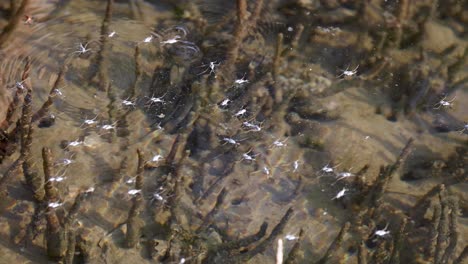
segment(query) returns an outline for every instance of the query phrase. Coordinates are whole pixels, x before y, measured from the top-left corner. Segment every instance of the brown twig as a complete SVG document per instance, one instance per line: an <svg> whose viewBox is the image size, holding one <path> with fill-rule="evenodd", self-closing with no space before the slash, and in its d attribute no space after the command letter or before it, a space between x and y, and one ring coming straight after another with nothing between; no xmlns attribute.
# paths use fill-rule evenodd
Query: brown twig
<svg viewBox="0 0 468 264"><path fill-rule="evenodd" d="M428 244L427 251L426 249L426 254L430 260L434 259L435 250L437 242L438 230L437 232L440 221L441 213L441 208L439 203L434 204L433 212L432 223L429 235L430 242Z"/></svg>
<svg viewBox="0 0 468 264"><path fill-rule="evenodd" d="M302 241L304 232L302 228L301 228L296 242L294 244L292 248L288 254L284 262L286 264L292 264L299 263L299 255L300 245Z"/></svg>
<svg viewBox="0 0 468 264"><path fill-rule="evenodd" d="M341 229L339 233L335 239L330 245L325 254L317 263L320 264L324 264L328 262L331 258L334 253L339 249L343 240L344 236L348 231L350 227L350 223L346 222Z"/></svg>
<svg viewBox="0 0 468 264"><path fill-rule="evenodd" d="M24 100L23 111L20 123L21 125L21 145L20 158L24 161L22 165L25 178L28 185L31 189L33 193L34 198L38 201L43 201L45 193L43 187L44 182L42 177L33 169L33 163L32 158L31 151L33 128L31 124L32 106L32 93L31 89L27 86L27 93Z"/></svg>
<svg viewBox="0 0 468 264"><path fill-rule="evenodd" d="M393 164L384 168L381 168L379 175L371 189L368 198L369 205L372 209L372 207L377 207L380 203L387 186L392 176L398 169L411 152L411 148L413 143L413 139L411 137L407 142L405 146L396 160Z"/></svg>
<svg viewBox="0 0 468 264"><path fill-rule="evenodd" d="M260 253L265 251L266 249L276 238L283 230L291 217L293 212L293 208L289 208L279 222L273 229L268 237L257 245L256 247L239 257L239 258L244 261L241 263L245 263L250 259L256 255Z"/></svg>
<svg viewBox="0 0 468 264"><path fill-rule="evenodd" d="M0 187L4 185L7 181L14 173L18 171L18 169L22 166L23 160L24 159L18 158L7 170L0 179Z"/></svg>
<svg viewBox="0 0 468 264"><path fill-rule="evenodd" d="M43 163L44 179L45 183L44 187L46 200L49 203L53 202L57 202L60 198L59 197L58 191L53 184L54 168L53 169L52 155L50 149L46 147L43 147L42 152Z"/></svg>
<svg viewBox="0 0 468 264"><path fill-rule="evenodd" d="M367 264L367 251L366 246L362 240L359 244L358 251L358 257L357 255L358 260L358 264Z"/></svg>
<svg viewBox="0 0 468 264"><path fill-rule="evenodd" d="M92 81L97 83L101 91L105 91L109 88L110 82L109 77L107 73L108 67L107 53L108 47L108 40L109 28L110 22L112 18L112 13L114 0L107 0L106 10L104 19L101 25L100 46L101 46L97 56L97 65L98 71L91 79Z"/></svg>
<svg viewBox="0 0 468 264"><path fill-rule="evenodd" d="M448 234L449 236L449 210L447 192L444 188L440 193L439 191L439 196L441 207L441 215L439 225L437 231L438 233L435 250L434 263L439 264L442 260L443 254L445 251L447 243L449 239Z"/></svg>
<svg viewBox="0 0 468 264"><path fill-rule="evenodd" d="M441 260L441 263L449 263L450 260L453 256L457 246L459 234L459 232L457 228L458 224L457 225L458 212L459 208L458 205L458 201L455 197L451 197L448 202L449 210L449 241Z"/></svg>
<svg viewBox="0 0 468 264"><path fill-rule="evenodd" d="M222 205L227 194L227 192L226 188L223 188L219 194L218 194L216 202L212 209L205 217L202 224L200 226L197 230L197 232L200 232L205 230L212 222L214 217L217 213L221 205Z"/></svg>
<svg viewBox="0 0 468 264"><path fill-rule="evenodd" d="M67 69L67 66L63 66L58 75L52 88L49 93L48 98L44 103L40 109L32 116L32 121L33 123L46 115L49 111L50 107L53 103L55 95L57 97L59 85L63 82L64 75Z"/></svg>
<svg viewBox="0 0 468 264"><path fill-rule="evenodd" d="M4 48L6 44L10 38L13 34L20 23L22 18L24 15L25 10L29 3L29 0L23 0L20 6L14 15L10 18L9 22L0 35L0 48Z"/></svg>
<svg viewBox="0 0 468 264"><path fill-rule="evenodd" d="M456 260L454 260L453 264L458 264L467 263L465 262L468 258L468 246L465 246L465 247L462 252Z"/></svg>
<svg viewBox="0 0 468 264"><path fill-rule="evenodd" d="M393 245L391 253L389 262L387 263L400 263L400 252L402 251L404 239L405 237L405 230L407 223L407 218L403 218L402 223L401 221L400 227L394 239L393 240Z"/></svg>
<svg viewBox="0 0 468 264"><path fill-rule="evenodd" d="M138 148L137 152L138 158L138 163L137 174L135 182L135 188L137 191L132 200L132 206L130 209L126 223L127 228L126 239L126 245L128 248L132 248L136 246L139 241L141 235L142 221L139 217L140 213L142 209L143 201L142 193L143 185L143 179L144 163L143 154Z"/></svg>

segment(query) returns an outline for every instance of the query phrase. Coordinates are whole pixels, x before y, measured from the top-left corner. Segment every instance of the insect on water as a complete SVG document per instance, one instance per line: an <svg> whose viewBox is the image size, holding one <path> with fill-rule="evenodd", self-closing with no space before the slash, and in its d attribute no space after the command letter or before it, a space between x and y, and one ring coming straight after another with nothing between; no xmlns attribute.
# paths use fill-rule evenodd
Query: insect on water
<svg viewBox="0 0 468 264"><path fill-rule="evenodd" d="M237 86L243 86L241 85L245 84L250 82L246 79L245 78L245 73L244 75L241 79L237 79L234 81L234 85Z"/></svg>
<svg viewBox="0 0 468 264"><path fill-rule="evenodd" d="M251 122L244 121L242 124L244 128L250 129L247 131L253 131L257 132L261 131L262 127Z"/></svg>
<svg viewBox="0 0 468 264"><path fill-rule="evenodd" d="M388 228L388 224L388 223L387 223L384 229L380 230L376 230L374 233L376 236L383 237L390 235L390 231L386 229Z"/></svg>
<svg viewBox="0 0 468 264"><path fill-rule="evenodd" d="M26 89L24 85L22 84L26 81L22 81L20 82L16 82L15 85L17 89L24 90Z"/></svg>
<svg viewBox="0 0 468 264"><path fill-rule="evenodd" d="M357 74L357 69L359 68L359 64L354 70L349 70L349 66L344 70L342 70L342 72L338 77L338 78L344 76L345 78L347 77L351 77Z"/></svg>
<svg viewBox="0 0 468 264"><path fill-rule="evenodd" d="M91 51L91 49L89 48L87 48L89 44L90 43L84 43L86 44L80 43L79 42L78 50L72 53L77 53L78 55L82 55L86 53Z"/></svg>
<svg viewBox="0 0 468 264"><path fill-rule="evenodd" d="M356 175L350 172L341 172L336 175L337 177L337 179L332 185L336 184L337 182L350 177L354 177Z"/></svg>
<svg viewBox="0 0 468 264"><path fill-rule="evenodd" d="M69 147L76 147L83 144L83 141L76 140L71 142L66 146Z"/></svg>
<svg viewBox="0 0 468 264"><path fill-rule="evenodd" d="M320 169L321 172L326 175L327 174L331 174L335 173L335 169L341 164L339 164L333 167L330 167L330 163L327 163L325 166ZM320 175L323 176L325 175Z"/></svg>
<svg viewBox="0 0 468 264"><path fill-rule="evenodd" d="M129 98L122 100L122 105L131 107L135 108L136 106L136 102L129 100Z"/></svg>
<svg viewBox="0 0 468 264"><path fill-rule="evenodd" d="M348 190L349 189L344 188L339 192L338 192L336 196L330 200L332 200L339 199L343 197L344 195L345 197L345 195Z"/></svg>
<svg viewBox="0 0 468 264"><path fill-rule="evenodd" d="M200 66L203 67L208 66L207 69L206 69L197 75L201 75L207 72L208 71L210 72L207 74L211 75L213 73L215 76L216 79L216 75L215 68L219 66L221 64L216 62L217 61L212 61L211 63L210 61L208 65L206 64Z"/></svg>
<svg viewBox="0 0 468 264"><path fill-rule="evenodd" d="M231 100L227 98L228 99L224 99L220 104L220 106L224 107L228 106L228 105L231 101Z"/></svg>
<svg viewBox="0 0 468 264"><path fill-rule="evenodd" d="M278 139L277 139L272 143L272 147L283 147L287 146L286 141L289 139L287 138L282 141Z"/></svg>
<svg viewBox="0 0 468 264"><path fill-rule="evenodd" d="M456 97L455 97L450 100L446 100L446 96L444 96L441 100L434 105L434 109L447 108L451 108L453 107L453 103Z"/></svg>
<svg viewBox="0 0 468 264"><path fill-rule="evenodd" d="M224 137L222 140L227 143L230 144L235 145L239 145L239 143L235 140L231 138Z"/></svg>
<svg viewBox="0 0 468 264"><path fill-rule="evenodd" d="M245 113L246 115L247 110L246 109L242 109L240 110L234 114L235 117L239 117L244 115Z"/></svg>
<svg viewBox="0 0 468 264"><path fill-rule="evenodd" d="M150 107L154 105L155 104L165 104L165 100L163 99L167 93L163 94L163 95L159 97L155 97L153 94L153 96L148 98L148 100L146 104L146 107Z"/></svg>
<svg viewBox="0 0 468 264"><path fill-rule="evenodd" d="M255 161L255 157L259 154L251 154L250 155L251 151L250 149L248 152L242 154L242 160L253 161Z"/></svg>
<svg viewBox="0 0 468 264"><path fill-rule="evenodd" d="M92 126L97 125L98 121L96 121L96 120L98 116L97 114L93 119L85 119L81 125L80 127L87 126Z"/></svg>

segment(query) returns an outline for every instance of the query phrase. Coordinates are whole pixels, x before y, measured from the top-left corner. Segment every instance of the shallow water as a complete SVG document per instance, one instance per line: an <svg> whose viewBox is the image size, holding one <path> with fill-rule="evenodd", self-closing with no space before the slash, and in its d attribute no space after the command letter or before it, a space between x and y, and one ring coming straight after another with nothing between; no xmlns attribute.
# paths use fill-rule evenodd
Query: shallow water
<svg viewBox="0 0 468 264"><path fill-rule="evenodd" d="M55 210L60 217L69 211L77 194L94 187L83 202L72 229L91 245L89 254L91 263L163 263L239 261L261 243L255 242L223 255L212 253L218 245L256 234L263 222L268 222L267 238L290 207L294 211L285 226L249 263L274 263L277 253L277 239L283 239L286 257L298 240L285 237L303 232L298 263L316 262L323 256L345 222L350 221L368 205L355 203L364 195L356 178L369 187L377 177L381 166L393 164L410 137L415 139L411 154L388 184L384 197L386 212L372 220L377 227L367 226L369 234L388 225L389 236L375 243L382 245L396 239L401 219L406 217L411 223L405 233L405 245L424 248L431 225L432 210L427 211L424 221L416 222L410 216L415 202L437 184L445 183L451 196L459 199L458 238L453 255L458 256L467 245L467 162L466 158L468 109L466 50L466 34L456 16L450 20L442 15L429 19L419 38L398 47L387 47L377 53L379 38L372 23L365 27L359 22L358 5L351 2L338 7L314 1L281 1L265 2L260 17L240 43L238 60L231 64L229 56L236 32L236 4L226 5L220 1L175 1L115 1L108 29L100 28L106 13L106 1L80 1L31 1L25 12L33 17L32 24L20 23L13 36L2 49L0 66L5 97L10 97L21 79L27 55L31 60L31 73L25 83L33 89L33 110L41 108L63 65L68 66L50 112L56 118L53 126L40 128L35 123L32 147L33 167L42 175L41 148L50 147L54 157L56 174L65 178L56 184L61 194L61 206ZM4 201L0 208L0 262L47 263L44 230L26 244L24 232L30 224L35 202L19 170L2 188ZM137 247L125 248L129 210L139 194L144 204L138 217L143 224ZM341 247L329 263L357 263L357 241L361 241L357 229L346 235ZM371 1L368 12L379 22L397 12L398 1ZM401 250L401 263L431 262L422 249ZM143 187L134 195L137 172L137 149L143 151L146 162ZM4 173L19 156L18 150L0 163L0 172ZM275 57L278 33L284 33L281 55ZM410 18L403 30L408 34L415 30ZM369 256L374 254L377 246L366 243ZM257 2L252 0L247 7L252 15ZM366 164L368 168L364 174L355 176ZM293 43L302 23L304 30ZM435 162L442 162L443 167L436 171ZM452 178L459 179L456 184L447 185ZM412 7L423 13L424 5ZM159 242L156 250L151 242Z"/></svg>

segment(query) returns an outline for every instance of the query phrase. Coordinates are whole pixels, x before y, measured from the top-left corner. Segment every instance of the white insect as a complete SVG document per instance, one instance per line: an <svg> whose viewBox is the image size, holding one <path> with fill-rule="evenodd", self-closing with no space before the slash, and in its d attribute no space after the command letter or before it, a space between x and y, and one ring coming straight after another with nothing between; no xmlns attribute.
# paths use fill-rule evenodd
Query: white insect
<svg viewBox="0 0 468 264"><path fill-rule="evenodd" d="M158 201L162 203L165 203L166 201L166 199L162 196L164 192L163 187L161 187L159 188L160 192L155 192L151 195L151 199L150 202L153 203L156 201Z"/></svg>
<svg viewBox="0 0 468 264"><path fill-rule="evenodd" d="M141 193L141 190L136 189L132 189L128 191L128 194L133 195L137 195L135 194Z"/></svg>
<svg viewBox="0 0 468 264"><path fill-rule="evenodd" d="M220 105L225 107L226 106L232 101L229 99L224 99L220 104Z"/></svg>
<svg viewBox="0 0 468 264"><path fill-rule="evenodd" d="M154 193L153 196L153 198L160 201L164 201L164 198L158 193Z"/></svg>
<svg viewBox="0 0 468 264"><path fill-rule="evenodd" d="M127 99L123 100L122 101L122 105L127 106L133 107L133 109L136 105L136 102L131 101Z"/></svg>
<svg viewBox="0 0 468 264"><path fill-rule="evenodd" d="M233 115L237 117L244 115L247 111L246 109L242 109L240 110Z"/></svg>
<svg viewBox="0 0 468 264"><path fill-rule="evenodd" d="M79 146L80 145L84 143L81 141L75 140L77 141L73 141L68 144L68 146L73 147Z"/></svg>
<svg viewBox="0 0 468 264"><path fill-rule="evenodd" d="M153 35L151 35L147 37L141 42L145 43L149 43L152 42L153 38L154 39Z"/></svg>
<svg viewBox="0 0 468 264"><path fill-rule="evenodd" d="M57 95L63 97L63 93L58 89L54 89L53 92L52 96L56 96Z"/></svg>
<svg viewBox="0 0 468 264"><path fill-rule="evenodd" d="M216 75L215 68L221 64L214 61L212 62L210 62L209 65L201 65L204 66L208 66L208 68L202 72L197 75L201 75L205 73L209 70L209 74L210 76L213 72L215 75L215 79L216 77Z"/></svg>
<svg viewBox="0 0 468 264"><path fill-rule="evenodd" d="M380 230L376 230L374 233L375 235L380 237L384 237L390 234L390 232L391 231L387 230L388 226L388 222L384 229Z"/></svg>
<svg viewBox="0 0 468 264"><path fill-rule="evenodd" d="M80 43L79 42L79 46L77 51L73 52L74 53L78 53L80 55L84 54L92 50L87 48L87 47L89 43L84 43L86 44Z"/></svg>
<svg viewBox="0 0 468 264"><path fill-rule="evenodd" d="M338 77L344 76L346 77L350 77L356 74L357 72L357 68L358 70L359 65L353 70L349 70L349 66L344 70L342 72Z"/></svg>
<svg viewBox="0 0 468 264"><path fill-rule="evenodd" d="M163 156L158 154L158 155L153 156L152 160L150 161L154 162L158 162L163 159Z"/></svg>
<svg viewBox="0 0 468 264"><path fill-rule="evenodd" d="M54 177L52 177L48 180L51 182L63 182L61 181L65 180L64 174L65 176L65 172L64 172L60 175L58 175Z"/></svg>
<svg viewBox="0 0 468 264"><path fill-rule="evenodd" d="M356 175L350 172L341 172L336 175L338 177L337 179L332 185L339 181L340 181L346 178L353 177Z"/></svg>
<svg viewBox="0 0 468 264"><path fill-rule="evenodd" d="M17 89L24 90L26 89L23 84L25 81L20 81L22 82L16 82L15 85Z"/></svg>
<svg viewBox="0 0 468 264"><path fill-rule="evenodd" d="M159 42L163 45L168 44L174 44L180 41L179 40L181 37L178 35L174 36L173 38L163 41Z"/></svg>
<svg viewBox="0 0 468 264"><path fill-rule="evenodd" d="M112 124L107 124L102 126L101 128L104 130L111 131L109 130L114 130L115 128L115 126L116 122Z"/></svg>
<svg viewBox="0 0 468 264"><path fill-rule="evenodd" d="M252 155L248 154L251 152L249 151L247 152L242 154L242 159L245 160L251 161L255 161L255 156L257 155Z"/></svg>
<svg viewBox="0 0 468 264"><path fill-rule="evenodd" d="M153 105L154 104L160 103L163 104L165 103L165 99L164 101L163 99L166 94L165 94L160 97L156 97L152 96L153 97L149 98L147 105L149 107Z"/></svg>
<svg viewBox="0 0 468 264"><path fill-rule="evenodd" d="M334 167L329 167L329 164L326 164L322 169L321 167L321 171L325 173L334 173L334 170L340 165L338 165Z"/></svg>
<svg viewBox="0 0 468 264"><path fill-rule="evenodd" d="M117 32L113 31L107 35L109 36L107 37L111 38L115 36L117 34L115 33Z"/></svg>
<svg viewBox="0 0 468 264"><path fill-rule="evenodd" d="M51 180L49 181L54 182L61 182L66 178L64 177L54 177L49 179Z"/></svg>
<svg viewBox="0 0 468 264"><path fill-rule="evenodd" d="M339 192L338 193L333 199L332 197L332 200L337 199L339 199L345 195L348 190L349 189L344 188Z"/></svg>
<svg viewBox="0 0 468 264"><path fill-rule="evenodd" d="M70 159L62 159L58 161L54 164L59 165L66 166L71 164L75 162L76 161L74 161Z"/></svg>
<svg viewBox="0 0 468 264"><path fill-rule="evenodd" d="M456 97L455 97L451 100L446 100L446 96L439 101L439 102L434 105L434 109L440 109L441 107L446 108L452 108L453 104L454 101Z"/></svg>
<svg viewBox="0 0 468 264"><path fill-rule="evenodd" d="M297 240L299 237L295 236L291 234L289 234L285 236L285 239L289 241Z"/></svg>
<svg viewBox="0 0 468 264"><path fill-rule="evenodd" d="M266 167L262 167L264 168L262 169L265 175L266 174L268 176L270 176L270 172L269 168L265 166Z"/></svg>
<svg viewBox="0 0 468 264"><path fill-rule="evenodd" d="M99 116L97 115L92 119L86 119L84 120L82 125L79 127L82 127L84 125L92 126L97 124L98 122L97 123L96 118Z"/></svg>
<svg viewBox="0 0 468 264"><path fill-rule="evenodd" d="M247 128L252 129L249 131L253 131L257 132L261 131L261 127L258 125L256 125L252 123L246 121L242 123L244 127L245 126Z"/></svg>
<svg viewBox="0 0 468 264"><path fill-rule="evenodd" d="M293 172L297 172L297 171L299 167L299 160L295 160L293 163Z"/></svg>
<svg viewBox="0 0 468 264"><path fill-rule="evenodd" d="M136 178L137 177L134 177L129 179L125 182L128 184L133 184L135 182Z"/></svg>
<svg viewBox="0 0 468 264"><path fill-rule="evenodd" d="M249 82L247 79L243 79L245 78L245 74L241 79L236 79L234 82L234 84L240 86L238 85L242 85L246 83L250 83Z"/></svg>
<svg viewBox="0 0 468 264"><path fill-rule="evenodd" d="M91 193L95 191L95 188L93 187L91 187L89 188L83 192L87 193Z"/></svg>
<svg viewBox="0 0 468 264"><path fill-rule="evenodd" d="M234 139L225 137L224 139L223 137L223 141L224 141L229 144L235 145L239 145L239 143L235 140Z"/></svg>
<svg viewBox="0 0 468 264"><path fill-rule="evenodd" d="M49 203L48 206L48 207L52 208L56 208L62 205L64 203L55 202L51 202L53 203Z"/></svg>
<svg viewBox="0 0 468 264"><path fill-rule="evenodd" d="M285 142L287 141L287 137L285 140L281 141L278 139L277 139L271 144L275 147L284 147L288 145Z"/></svg>

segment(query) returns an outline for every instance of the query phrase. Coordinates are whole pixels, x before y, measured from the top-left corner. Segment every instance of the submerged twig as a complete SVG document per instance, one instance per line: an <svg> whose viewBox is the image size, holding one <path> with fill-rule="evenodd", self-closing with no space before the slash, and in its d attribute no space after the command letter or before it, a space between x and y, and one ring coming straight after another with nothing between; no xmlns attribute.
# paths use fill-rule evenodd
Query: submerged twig
<svg viewBox="0 0 468 264"><path fill-rule="evenodd" d="M32 122L34 122L45 116L49 111L51 105L53 104L54 98L56 96L60 93L58 89L59 89L59 85L63 82L65 71L66 73L67 67L68 66L63 66L58 75L52 88L49 93L48 98L44 103L40 109L32 116Z"/></svg>
<svg viewBox="0 0 468 264"><path fill-rule="evenodd" d="M443 255L445 251L446 247L449 237L448 238L449 232L449 212L447 192L444 188L439 194L440 203L441 207L441 215L439 225L437 231L438 234L436 242L435 252L434 259L434 263L441 263Z"/></svg>
<svg viewBox="0 0 468 264"><path fill-rule="evenodd" d="M0 35L0 48L4 48L6 44L20 23L22 18L24 15L25 10L29 3L29 0L23 0L20 6L17 10L15 14L10 18L9 22Z"/></svg>
<svg viewBox="0 0 468 264"><path fill-rule="evenodd" d="M44 197L45 193L43 187L44 182L42 177L33 169L33 163L32 158L31 151L33 128L31 124L32 106L32 93L31 88L27 87L28 90L24 100L23 111L21 119L21 150L20 152L21 156L20 158L24 161L22 165L25 178L28 185L31 189L33 193L34 198L38 201L42 201Z"/></svg>
<svg viewBox="0 0 468 264"><path fill-rule="evenodd" d="M205 230L212 222L214 217L218 211L221 205L222 205L227 194L227 192L226 188L223 188L219 194L218 194L216 202L214 206L211 211L207 214L201 226L198 228L197 232L199 232Z"/></svg>
<svg viewBox="0 0 468 264"><path fill-rule="evenodd" d="M449 241L441 260L441 263L449 263L449 262L452 258L455 251L458 242L459 232L457 228L458 224L457 225L458 211L458 202L456 198L452 197L451 197L448 202L449 210Z"/></svg>
<svg viewBox="0 0 468 264"><path fill-rule="evenodd" d="M109 28L110 22L112 18L112 13L114 0L107 0L106 10L104 19L101 25L100 40L101 47L98 53L97 60L97 65L98 71L91 79L98 84L100 91L107 91L110 84L110 80L107 73L108 67L107 53L108 47L108 40Z"/></svg>
<svg viewBox="0 0 468 264"><path fill-rule="evenodd" d="M45 146L42 150L43 166L44 176L45 186L44 184L45 196L48 203L56 202L59 200L59 196L58 191L53 185L54 179L53 180L54 172L53 168L52 155L50 149L46 147Z"/></svg>
<svg viewBox="0 0 468 264"><path fill-rule="evenodd" d="M398 232L393 240L393 245L391 253L389 262L387 263L400 263L400 253L403 247L403 244L405 236L405 230L407 223L407 218L403 218L403 219L400 225Z"/></svg>
<svg viewBox="0 0 468 264"><path fill-rule="evenodd" d="M300 245L302 241L304 232L302 228L301 228L296 242L294 244L292 248L288 254L284 262L286 264L292 264L299 263L299 255Z"/></svg>
<svg viewBox="0 0 468 264"><path fill-rule="evenodd" d="M468 258L468 246L465 246L465 247L462 252L459 256L453 263L454 264L458 264L467 263L465 262Z"/></svg>
<svg viewBox="0 0 468 264"><path fill-rule="evenodd" d="M253 257L259 253L264 252L269 245L275 240L278 235L282 232L291 216L292 216L293 210L292 208L289 208L285 214L281 219L278 224L274 227L270 234L266 239L261 242L254 248L241 256L240 255L240 259L246 262Z"/></svg>
<svg viewBox="0 0 468 264"><path fill-rule="evenodd" d="M350 227L350 223L346 222L341 229L339 233L335 239L330 245L325 254L317 263L320 264L324 264L328 262L331 258L334 253L339 249L343 240L344 236L348 231Z"/></svg>
<svg viewBox="0 0 468 264"><path fill-rule="evenodd" d="M396 160L392 165L381 168L379 175L371 189L368 198L369 205L371 208L376 207L381 203L381 200L388 184L392 176L406 159L410 153L413 141L411 137L407 142L405 146Z"/></svg>
<svg viewBox="0 0 468 264"><path fill-rule="evenodd" d="M140 213L142 209L143 200L142 196L143 180L143 175L144 163L143 154L138 148L137 152L138 156L138 165L137 174L135 182L135 191L134 196L132 200L132 206L129 212L128 217L126 223L127 228L126 239L126 246L129 248L134 248L139 241L141 235L142 221L139 217Z"/></svg>

